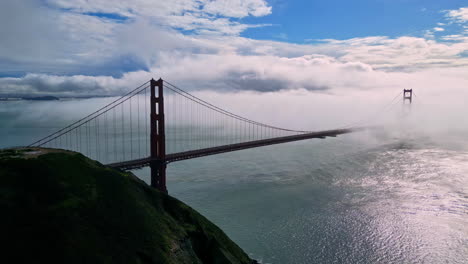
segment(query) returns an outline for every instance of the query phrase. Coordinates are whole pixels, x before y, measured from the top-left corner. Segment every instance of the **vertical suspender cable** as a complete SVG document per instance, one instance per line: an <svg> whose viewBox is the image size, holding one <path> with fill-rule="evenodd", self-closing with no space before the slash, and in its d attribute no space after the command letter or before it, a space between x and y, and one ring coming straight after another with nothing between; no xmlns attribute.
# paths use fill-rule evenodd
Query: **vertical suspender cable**
<svg viewBox="0 0 468 264"><path fill-rule="evenodd" d="M145 125L146 141L146 145L145 143L146 149L146 156L149 156L149 145L148 128L148 114L147 101L150 99L147 96L147 92L148 88L145 88L145 96L144 100L145 104Z"/></svg>
<svg viewBox="0 0 468 264"><path fill-rule="evenodd" d="M142 157L141 153L141 149L140 144L141 146L140 137L140 102L139 104L140 99L140 95L141 91L137 94L137 127L138 127L137 132L138 151L138 158Z"/></svg>
<svg viewBox="0 0 468 264"><path fill-rule="evenodd" d="M132 101L133 97L131 97L129 101L129 111L130 127L129 125L130 131L130 139L129 137L130 143L130 159L133 159L133 143L132 126L133 126L132 123Z"/></svg>
<svg viewBox="0 0 468 264"><path fill-rule="evenodd" d="M123 105L120 105L121 111L121 117L122 139L122 161L126 160L125 159L125 142L124 137L125 139L124 122L124 112Z"/></svg>
<svg viewBox="0 0 468 264"><path fill-rule="evenodd" d="M117 141L116 124L117 121L116 118L115 108L113 108L113 127L114 131L113 136L114 140L113 149L113 154L114 158L113 162L117 162L118 160L117 155L117 151L116 149L117 145Z"/></svg>
<svg viewBox="0 0 468 264"><path fill-rule="evenodd" d="M109 158L109 145L108 138L109 140L108 131L108 116L106 111L105 116L105 146L106 150L105 161L108 162Z"/></svg>

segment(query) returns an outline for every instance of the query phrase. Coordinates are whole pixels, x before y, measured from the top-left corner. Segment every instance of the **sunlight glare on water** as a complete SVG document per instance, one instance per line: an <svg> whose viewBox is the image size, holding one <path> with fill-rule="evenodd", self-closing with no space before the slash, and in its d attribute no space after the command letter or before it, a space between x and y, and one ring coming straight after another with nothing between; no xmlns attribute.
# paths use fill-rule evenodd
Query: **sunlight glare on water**
<svg viewBox="0 0 468 264"><path fill-rule="evenodd" d="M464 263L468 256L468 184L468 152L445 149L435 145L396 139L386 143L366 146L351 136L345 136L335 140L315 141L267 147L242 153L234 153L171 165L170 192L200 211L222 228L255 258L267 263Z"/></svg>

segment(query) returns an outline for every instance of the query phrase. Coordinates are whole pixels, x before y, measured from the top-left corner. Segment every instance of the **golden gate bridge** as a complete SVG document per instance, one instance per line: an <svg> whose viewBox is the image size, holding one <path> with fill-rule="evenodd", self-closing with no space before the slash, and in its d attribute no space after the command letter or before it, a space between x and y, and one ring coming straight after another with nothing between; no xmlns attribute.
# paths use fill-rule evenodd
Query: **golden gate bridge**
<svg viewBox="0 0 468 264"><path fill-rule="evenodd" d="M166 81L152 79L94 112L75 122L29 145L29 147L43 147L63 149L75 151L109 166L124 170L136 169L148 166L151 168L151 186L166 193L166 166L172 162L229 152L270 145L317 138L321 139L362 130L359 126L320 131L296 130L278 127L248 119L216 106L189 93ZM404 101L412 102L412 90L404 90L403 97Z"/></svg>

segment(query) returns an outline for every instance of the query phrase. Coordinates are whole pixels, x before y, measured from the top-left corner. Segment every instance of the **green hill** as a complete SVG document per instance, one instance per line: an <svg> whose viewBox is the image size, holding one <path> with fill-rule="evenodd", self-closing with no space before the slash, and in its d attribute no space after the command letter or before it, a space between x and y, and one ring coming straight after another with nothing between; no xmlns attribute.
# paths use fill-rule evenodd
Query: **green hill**
<svg viewBox="0 0 468 264"><path fill-rule="evenodd" d="M56 150L36 148L32 149L10 149L0 151L0 241L2 246L1 263L123 263L256 263L252 260L216 226L194 210L176 199L153 189L130 173L121 172L104 166L77 153Z"/></svg>

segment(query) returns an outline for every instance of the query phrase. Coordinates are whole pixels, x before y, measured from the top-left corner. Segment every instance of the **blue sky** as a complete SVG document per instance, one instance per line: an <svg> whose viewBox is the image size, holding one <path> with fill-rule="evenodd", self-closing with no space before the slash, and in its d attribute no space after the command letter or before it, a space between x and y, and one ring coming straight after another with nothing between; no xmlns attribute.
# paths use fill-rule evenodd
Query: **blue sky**
<svg viewBox="0 0 468 264"><path fill-rule="evenodd" d="M270 24L273 26L252 29L248 29L242 36L258 39L274 39L291 42L302 43L309 39L345 39L370 36L387 36L391 37L408 36L422 36L429 29L440 23L446 22L444 10L457 9L467 5L466 0L451 0L447 1L433 0L355 0L351 1L335 0L319 1L297 0L289 1L279 0L270 2L273 10L272 14L264 17L248 17L242 20L246 23Z"/></svg>
<svg viewBox="0 0 468 264"><path fill-rule="evenodd" d="M177 79L191 86L208 86L212 89L232 89L266 91L287 89L330 90L343 88L366 89L388 85L377 81L386 79L400 85L409 81L408 73L415 79L446 78L452 83L468 84L466 73L468 65L468 2L459 0L356 0L352 1L260 0L112 0L75 1L69 0L0 0L0 93L17 92L103 94L116 93L135 81L156 76ZM112 83L112 88L104 88L108 83ZM432 71L442 73L435 76ZM268 85L274 80L275 86Z"/></svg>
<svg viewBox="0 0 468 264"><path fill-rule="evenodd" d="M295 43L308 43L316 39L346 39L371 36L387 36L391 37L408 36L423 36L428 29L439 26L438 23L444 23L445 33L458 30L457 25L447 25L446 10L453 10L466 6L466 0L452 0L448 1L432 0L355 0L351 1L343 0L313 1L305 0L272 0L266 1L273 10L270 14L263 16L249 16L232 20L242 23L266 25L248 29L239 34L243 37L262 40L276 40ZM129 21L127 17L114 13L88 12L87 15L111 19L122 22ZM190 34L194 32L181 30Z"/></svg>

